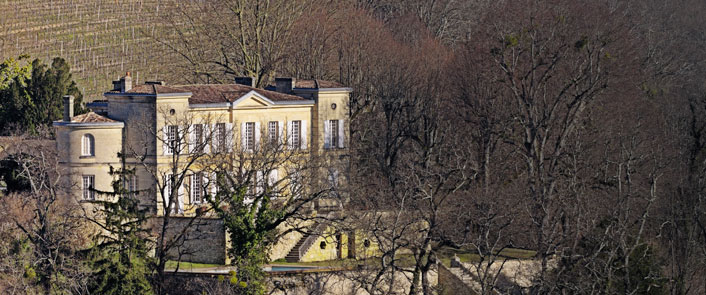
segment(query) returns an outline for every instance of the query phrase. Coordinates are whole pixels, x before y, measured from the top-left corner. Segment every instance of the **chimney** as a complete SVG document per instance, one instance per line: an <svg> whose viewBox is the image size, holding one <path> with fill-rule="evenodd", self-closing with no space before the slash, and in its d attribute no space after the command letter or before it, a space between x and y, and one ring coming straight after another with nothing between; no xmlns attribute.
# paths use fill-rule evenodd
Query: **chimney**
<svg viewBox="0 0 706 295"><path fill-rule="evenodd" d="M127 92L127 91L131 90L132 86L132 79L130 73L131 72L127 72L125 77L121 78L120 81L120 89L121 93Z"/></svg>
<svg viewBox="0 0 706 295"><path fill-rule="evenodd" d="M72 117L74 116L74 96L69 95L65 95L64 97L63 95L63 104L64 108L63 117L63 121L68 122L70 122Z"/></svg>
<svg viewBox="0 0 706 295"><path fill-rule="evenodd" d="M293 88L295 88L296 79L289 77L287 78L275 78L275 82L276 90L277 92L286 93L291 93L293 92Z"/></svg>
<svg viewBox="0 0 706 295"><path fill-rule="evenodd" d="M251 77L235 77L235 83L238 84L247 86L252 87L254 87L253 83L254 81L255 80Z"/></svg>

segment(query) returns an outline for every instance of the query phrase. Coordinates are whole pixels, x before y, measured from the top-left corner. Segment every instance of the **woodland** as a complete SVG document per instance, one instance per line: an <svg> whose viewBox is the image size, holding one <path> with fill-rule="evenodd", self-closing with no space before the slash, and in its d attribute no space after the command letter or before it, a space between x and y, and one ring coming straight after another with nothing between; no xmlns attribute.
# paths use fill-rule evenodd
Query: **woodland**
<svg viewBox="0 0 706 295"><path fill-rule="evenodd" d="M109 76L154 62L155 77L174 84L233 83L235 77L253 77L257 87L269 86L276 76L335 81L353 89L350 99L350 152L343 185L346 216L335 223L376 236L383 257L368 263L354 280L367 294L443 294L444 290L426 279L450 250L477 254L475 277L483 295L522 292L529 294L705 294L706 288L706 29L706 2L697 0L669 1L452 0L410 1L379 0L319 1L245 0L167 1L156 3L138 1L121 3L152 23L132 30L136 44L159 49L153 58L123 50L125 64L108 66ZM23 179L32 179L31 171L44 171L21 163L29 156L33 165L51 165L20 149L12 159L17 175L7 172L26 189L0 197L7 213L0 218L0 288L19 293L105 293L128 294L114 287L126 282L105 279L100 287L91 284L112 267L125 273L133 292L172 294L184 290L163 282L164 260L157 263L145 255L147 245L122 241L130 245L115 248L118 260L85 250L87 237L79 235L67 205L60 206L51 185L52 171L42 176L47 187L27 186ZM252 278L237 278L232 285L203 288L208 294L263 294L263 276L255 269L268 260L265 254L273 226L254 229L255 247L241 238L238 252L254 261L239 261L241 269L253 271ZM506 258L500 254L507 249L529 249L540 266L529 287L518 290L504 288L489 266ZM3 126L19 139L35 144L53 136L37 127L52 118L12 120L33 126ZM85 91L86 77L92 75L86 58L66 58L82 69L74 73L76 84L70 91L84 90L84 101L105 90ZM0 66L0 115L9 112L6 101L18 101L5 67ZM223 188L232 193L230 212L216 212L226 219L242 215L242 187L226 181ZM15 29L0 18L0 48L12 43ZM392 287L396 271L406 274L411 284L404 290ZM299 205L272 209L273 218L296 215ZM125 263L141 265L138 274L131 274ZM52 1L69 7L82 1ZM27 53L37 55L30 47L5 59ZM309 196L309 202L324 194L323 190ZM119 209L133 212L129 202ZM25 98L42 91L25 91ZM21 74L30 80L30 67ZM155 70L168 63L168 70ZM12 13L3 7L2 16Z"/></svg>

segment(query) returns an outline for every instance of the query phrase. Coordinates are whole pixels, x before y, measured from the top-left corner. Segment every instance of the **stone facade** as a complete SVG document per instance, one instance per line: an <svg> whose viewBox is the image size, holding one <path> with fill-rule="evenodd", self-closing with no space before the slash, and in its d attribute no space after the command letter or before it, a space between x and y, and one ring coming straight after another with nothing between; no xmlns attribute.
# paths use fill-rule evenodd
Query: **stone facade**
<svg viewBox="0 0 706 295"><path fill-rule="evenodd" d="M278 79L277 86L264 89L255 88L238 79L242 84L167 85L163 82L151 82L133 87L129 73L114 84L114 88L104 94L105 99L87 104L93 112L75 117L68 96L63 120L54 122L57 148L61 153L60 164L69 170L68 182L75 187L73 197L87 207L93 206L93 201L106 198L95 193L93 189L100 191L112 191L113 176L109 175L111 167L118 168L124 165L135 170L135 175L124 182L128 190L138 194L142 205L149 208L155 217L164 214L164 193L171 169L182 166L188 157L175 161L174 150L167 145L174 130L179 133L184 145L177 153L191 153L196 124L213 134L223 126L227 131L205 143L204 154L227 153L246 147L246 139L253 136L256 147L277 129L276 135L300 156L341 161L348 152L349 116L349 95L352 90L336 83L312 80ZM205 232L213 233L213 245L198 242L202 238L191 236L184 243L183 248L172 254L181 254L185 261L206 262L225 262L226 235L222 223L207 219L202 221ZM177 208L172 215L179 219L194 216L196 211L204 208L205 202L197 202L190 193L189 180L185 180L178 188ZM207 163L190 167L187 173L205 172ZM299 239L292 235L288 244L278 248L282 254ZM326 180L326 169L322 168L321 174L311 175ZM208 181L204 190L215 190L215 185ZM182 221L176 221L173 231L184 225ZM281 176L287 167L278 167ZM292 146L294 136L298 142L296 147ZM127 156L124 160L119 157L119 152ZM346 171L334 171L336 176ZM324 207L332 207L327 203L322 203Z"/></svg>

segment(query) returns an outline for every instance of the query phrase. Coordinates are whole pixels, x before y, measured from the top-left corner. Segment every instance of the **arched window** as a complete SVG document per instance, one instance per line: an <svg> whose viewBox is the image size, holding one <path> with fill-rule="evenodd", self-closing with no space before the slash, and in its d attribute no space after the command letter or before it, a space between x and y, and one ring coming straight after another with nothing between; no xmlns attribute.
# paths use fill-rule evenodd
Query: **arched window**
<svg viewBox="0 0 706 295"><path fill-rule="evenodd" d="M95 152L94 143L94 137L90 134L84 134L82 138L82 156L94 156L94 150Z"/></svg>

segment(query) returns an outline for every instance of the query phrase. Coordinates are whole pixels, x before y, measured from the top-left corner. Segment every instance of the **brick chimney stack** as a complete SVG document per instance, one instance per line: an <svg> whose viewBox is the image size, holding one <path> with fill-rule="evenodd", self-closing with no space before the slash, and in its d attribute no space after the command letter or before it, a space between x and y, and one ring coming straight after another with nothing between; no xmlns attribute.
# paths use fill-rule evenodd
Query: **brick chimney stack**
<svg viewBox="0 0 706 295"><path fill-rule="evenodd" d="M63 95L63 105L64 109L63 114L63 121L68 122L70 122L72 117L74 116L74 96L69 95L65 95L64 97Z"/></svg>

